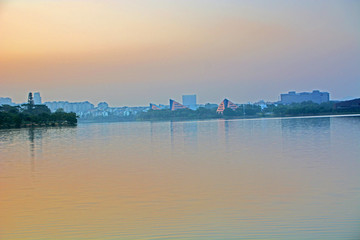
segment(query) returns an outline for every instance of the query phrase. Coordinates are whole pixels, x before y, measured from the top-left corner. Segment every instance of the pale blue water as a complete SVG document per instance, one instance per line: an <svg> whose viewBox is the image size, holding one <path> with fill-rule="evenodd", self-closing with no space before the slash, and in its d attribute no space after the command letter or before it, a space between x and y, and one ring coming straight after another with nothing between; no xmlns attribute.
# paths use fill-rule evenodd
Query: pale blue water
<svg viewBox="0 0 360 240"><path fill-rule="evenodd" d="M336 117L210 121L178 122L149 122L81 124L74 128L44 128L0 130L0 239L325 239L360 239L360 116Z"/></svg>

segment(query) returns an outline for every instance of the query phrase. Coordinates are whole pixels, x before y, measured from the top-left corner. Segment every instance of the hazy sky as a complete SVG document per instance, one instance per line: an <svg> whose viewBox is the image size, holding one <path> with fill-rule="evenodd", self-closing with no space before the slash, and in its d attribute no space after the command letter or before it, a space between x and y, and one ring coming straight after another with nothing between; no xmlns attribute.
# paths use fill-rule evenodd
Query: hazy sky
<svg viewBox="0 0 360 240"><path fill-rule="evenodd" d="M279 94L290 90L301 91L322 90L330 92L333 99L360 97L360 1L354 0L292 1L248 0L81 0L0 0L0 96L13 98L14 102L24 102L29 91L40 91L44 101L62 100L77 101L88 100L95 104L105 100L112 106L125 106L146 105L150 102L167 104L170 97L180 101L182 94L197 94L199 103L211 102L218 103L225 97L237 102L278 99Z"/></svg>

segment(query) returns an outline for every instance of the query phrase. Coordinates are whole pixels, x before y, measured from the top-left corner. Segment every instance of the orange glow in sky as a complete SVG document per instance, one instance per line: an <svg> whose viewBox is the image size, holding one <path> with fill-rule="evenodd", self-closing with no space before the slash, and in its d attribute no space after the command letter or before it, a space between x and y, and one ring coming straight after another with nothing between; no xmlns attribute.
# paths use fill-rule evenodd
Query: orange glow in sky
<svg viewBox="0 0 360 240"><path fill-rule="evenodd" d="M358 62L360 50L359 17L356 13L360 5L355 1L340 2L336 1L303 1L295 3L275 1L271 5L266 1L203 1L169 1L161 0L129 1L99 0L81 1L12 0L0 2L0 96L8 96L19 102L25 101L27 91L41 91L45 101L58 100L80 101L89 100L95 103L104 100L113 105L146 105L150 101L166 103L168 98L186 93L197 93L201 102L217 102L224 97L229 97L235 101L276 100L279 93L290 90L308 90L317 89L330 91L333 97L339 98L356 95L360 90Z"/></svg>

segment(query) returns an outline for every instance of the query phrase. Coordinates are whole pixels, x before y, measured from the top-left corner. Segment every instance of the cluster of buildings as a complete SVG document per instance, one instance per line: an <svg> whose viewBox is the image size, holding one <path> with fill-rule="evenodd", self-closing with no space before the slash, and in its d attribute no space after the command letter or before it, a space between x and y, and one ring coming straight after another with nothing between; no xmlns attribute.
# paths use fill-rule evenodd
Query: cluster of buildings
<svg viewBox="0 0 360 240"><path fill-rule="evenodd" d="M26 103L19 104L15 104L17 103L12 102L12 99L8 97L0 97L0 105L5 105L16 106L21 105ZM42 100L41 99L40 94L41 93L37 92L32 96L32 94L31 93L33 104L39 105L42 104Z"/></svg>
<svg viewBox="0 0 360 240"><path fill-rule="evenodd" d="M8 97L0 97L0 105L6 105L15 106L16 104L12 102L12 99Z"/></svg>
<svg viewBox="0 0 360 240"><path fill-rule="evenodd" d="M55 112L60 109L66 112L73 112L77 114L81 118L88 118L90 119L100 117L108 117L112 116L119 117L126 117L131 115L135 115L140 112L145 111L149 109L148 107L109 107L108 103L104 102L100 102L97 106L87 101L79 102L57 101L43 102L39 92L37 92L32 95L31 93L31 101L36 105L45 105L52 111L50 112ZM7 97L0 97L0 105L20 106L29 102L18 104L14 103L11 98Z"/></svg>
<svg viewBox="0 0 360 240"><path fill-rule="evenodd" d="M150 105L149 109L156 110L169 109L173 111L175 110L182 109L188 109L195 110L201 106L197 104L197 99L196 95L183 95L182 98L182 104L172 99L169 100L169 105L156 104L150 103Z"/></svg>
<svg viewBox="0 0 360 240"><path fill-rule="evenodd" d="M266 102L262 100L253 104L259 106L263 109L267 107L267 104L282 104L286 105L294 103L299 103L304 102L311 101L318 104L330 101L330 94L327 92L322 92L315 90L311 92L305 92L297 93L294 91L288 92L290 93L280 95L281 100L277 102L266 103ZM183 95L182 97L183 103L181 104L170 98L170 102L169 106L162 105L158 105L150 103L150 109L154 110L169 109L173 111L181 109L186 109L186 108L190 109L195 110L199 107L206 107L206 105L198 105L196 102L196 95ZM217 107L217 113L222 114L225 109L229 108L233 110L239 109L240 104L236 104L225 98L219 105L213 104L211 108Z"/></svg>
<svg viewBox="0 0 360 240"><path fill-rule="evenodd" d="M139 113L148 109L147 107L109 107L108 103L104 102L101 102L96 106L88 101L80 102L54 101L52 102L45 102L44 104L53 112L59 109L63 109L66 112L73 112L77 114L81 118L87 119L108 117L112 116L117 117L126 117L131 115L135 115Z"/></svg>
<svg viewBox="0 0 360 240"><path fill-rule="evenodd" d="M200 107L204 107L209 109L212 108L217 108L217 113L222 114L225 109L230 108L233 110L237 109L240 106L236 104L227 99L224 99L220 104L220 105L208 103L204 105L200 105L196 103L196 95L183 95L182 98L183 102L182 104L172 99L169 100L169 106L162 105L158 105L151 103L150 104L150 109L154 110L169 109L172 111L175 111L181 109L188 109L195 110L199 108Z"/></svg>
<svg viewBox="0 0 360 240"><path fill-rule="evenodd" d="M59 101L55 101L51 102L45 102L44 105L45 105L53 112L57 111L58 109L62 109L66 112L75 112L77 115L81 116L86 113L93 109L94 109L94 105L87 101L83 102L77 102Z"/></svg>
<svg viewBox="0 0 360 240"><path fill-rule="evenodd" d="M220 114L223 114L224 110L228 108L235 110L240 106L240 104L236 104L227 99L224 99L219 105L215 104L208 103L204 105L202 104L197 104L196 99L196 95L183 95L182 98L183 102L182 104L172 99L169 100L169 105L162 105L160 104L158 105L151 103L149 109L155 110L170 109L171 111L175 111L181 109L188 109L195 110L199 108L199 107L203 107L208 109L212 109L217 108L216 112Z"/></svg>
<svg viewBox="0 0 360 240"><path fill-rule="evenodd" d="M219 105L210 103L204 104L197 104L197 95L182 95L182 104L170 98L169 105L156 104L150 103L150 107L111 107L105 102L101 102L96 106L88 101L80 102L56 101L42 103L42 99L39 92L35 92L33 96L34 105L45 104L53 113L59 109L61 109L67 112L74 112L81 118L107 117L112 116L124 117L137 114L140 112L145 112L151 109L156 110L169 109L173 111L181 109L188 109L195 110L201 107L209 109L217 108L217 113L222 114L225 109L229 108L233 110L237 109L241 104L236 104L225 98ZM321 92L315 89L314 91L297 93L293 91L286 94L281 94L280 97L281 101L269 103L272 104L284 104L299 103L307 101L311 101L318 104L330 101L330 94L327 92ZM0 98L0 105L13 105L11 106L19 105L12 102L11 98L5 97L7 98ZM268 103L262 101L253 104L260 106L262 109L267 107Z"/></svg>

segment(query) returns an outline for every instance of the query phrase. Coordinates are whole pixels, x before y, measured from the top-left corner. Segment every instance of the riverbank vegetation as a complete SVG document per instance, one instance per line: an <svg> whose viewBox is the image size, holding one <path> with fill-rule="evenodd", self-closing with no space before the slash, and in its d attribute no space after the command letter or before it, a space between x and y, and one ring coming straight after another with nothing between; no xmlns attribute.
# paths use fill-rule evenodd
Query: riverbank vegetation
<svg viewBox="0 0 360 240"><path fill-rule="evenodd" d="M156 110L151 110L132 115L121 117L116 116L100 117L92 119L82 118L80 122L109 122L132 121L175 121L196 120L219 119L259 118L270 117L285 117L310 116L348 114L360 114L360 107L354 107L340 108L333 102L318 104L311 102L305 102L301 103L296 103L288 105L277 104L269 105L264 109L257 105L247 104L241 105L235 110L228 108L224 110L223 115L216 112L217 108L209 108L201 107L196 110L186 109L180 109L172 112L170 109ZM0 128L12 128L36 126L74 126L78 123L76 113L67 113L60 109L53 113L44 105L32 105L26 104L21 106L12 106L6 105L0 106Z"/></svg>
<svg viewBox="0 0 360 240"><path fill-rule="evenodd" d="M216 108L214 109L198 108L197 110L185 109L181 109L174 111L169 110L171 109L155 110L150 110L147 112L143 112L138 114L137 116L137 120L144 121L154 121L171 120L175 120L179 121L184 120L193 120L208 119L212 119L221 118L221 116L220 115L216 113Z"/></svg>
<svg viewBox="0 0 360 240"><path fill-rule="evenodd" d="M263 114L269 114L273 116L280 117L304 116L332 115L345 114L353 114L360 113L360 107L354 108L337 108L335 102L328 102L319 104L309 101L307 102L295 103L288 105L271 105L263 110Z"/></svg>
<svg viewBox="0 0 360 240"><path fill-rule="evenodd" d="M329 115L346 114L353 114L360 113L360 108L344 108L346 109L336 108L334 102L330 102L319 104L311 102L305 102L301 103L295 103L288 105L277 104L269 105L265 108L262 109L260 106L248 104L241 105L235 110L228 108L224 110L223 114L219 114L216 112L216 108L209 109L201 107L196 110L185 109L181 109L174 111L168 109L160 110L149 110L148 112L144 112L137 115L137 120L144 121L151 121L174 120L174 121L185 120L220 119L250 118L271 117L284 117L307 116Z"/></svg>
<svg viewBox="0 0 360 240"><path fill-rule="evenodd" d="M6 105L0 106L0 128L17 128L21 127L42 126L75 126L77 123L77 117L75 113L67 113L60 109L53 114L48 107L44 105L33 105L25 104L21 106L12 106Z"/></svg>

